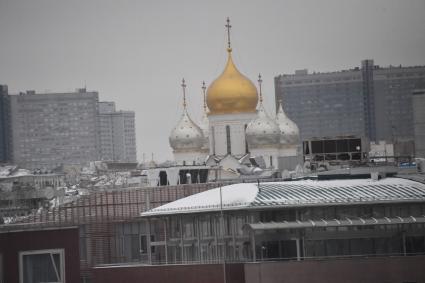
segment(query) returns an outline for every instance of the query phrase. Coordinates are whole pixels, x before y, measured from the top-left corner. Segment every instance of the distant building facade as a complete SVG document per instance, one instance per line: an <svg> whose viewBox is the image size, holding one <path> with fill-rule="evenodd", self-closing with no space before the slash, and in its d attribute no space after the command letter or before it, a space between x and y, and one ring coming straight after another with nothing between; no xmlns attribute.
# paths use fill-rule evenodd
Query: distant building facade
<svg viewBox="0 0 425 283"><path fill-rule="evenodd" d="M135 115L134 111L115 111L115 102L99 102L99 117L100 157L101 160L127 162L137 162L135 128Z"/></svg>
<svg viewBox="0 0 425 283"><path fill-rule="evenodd" d="M415 144L416 156L421 158L425 158L425 89L422 89L413 91L413 112L414 120L413 127L414 125Z"/></svg>
<svg viewBox="0 0 425 283"><path fill-rule="evenodd" d="M412 90L425 87L425 66L413 67L392 67L383 68L373 64L373 60L363 60L361 66L353 69L336 72L309 74L307 70L296 71L293 75L280 75L275 78L275 101L282 100L284 109L288 115L299 127L302 140L320 137L354 136L359 137L366 137L372 141L387 140L401 145L397 146L399 154L411 154L414 150L413 141L414 137L412 99Z"/></svg>
<svg viewBox="0 0 425 283"><path fill-rule="evenodd" d="M5 163L10 161L10 149L11 145L10 134L10 101L8 93L8 89L7 85L0 85L0 163Z"/></svg>
<svg viewBox="0 0 425 283"><path fill-rule="evenodd" d="M88 92L84 89L80 89L75 92L65 93L36 93L32 91L10 96L11 104L11 117L13 148L13 162L24 168L32 169L39 168L53 169L64 164L73 165L81 165L91 161L98 160L98 103L98 92Z"/></svg>

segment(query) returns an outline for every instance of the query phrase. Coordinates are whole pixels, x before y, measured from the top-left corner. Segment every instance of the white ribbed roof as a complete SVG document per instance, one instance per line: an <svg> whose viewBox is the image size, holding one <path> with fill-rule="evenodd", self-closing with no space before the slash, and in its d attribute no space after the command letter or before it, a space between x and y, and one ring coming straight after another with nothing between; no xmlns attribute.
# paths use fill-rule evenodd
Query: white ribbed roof
<svg viewBox="0 0 425 283"><path fill-rule="evenodd" d="M258 189L257 183L242 183L222 187L222 202L224 210L253 209L263 207L271 208L276 207L326 205L338 205L350 203L371 203L386 202L425 201L425 184L401 178L386 178L379 181L368 179L336 180L319 181L313 180L261 183ZM143 213L142 216L215 211L220 211L220 187L178 200Z"/></svg>

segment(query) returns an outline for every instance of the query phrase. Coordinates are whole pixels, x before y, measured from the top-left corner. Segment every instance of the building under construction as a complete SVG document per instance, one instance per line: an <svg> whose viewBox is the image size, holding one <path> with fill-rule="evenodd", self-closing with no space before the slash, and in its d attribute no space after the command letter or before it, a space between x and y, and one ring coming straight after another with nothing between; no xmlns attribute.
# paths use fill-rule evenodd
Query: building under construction
<svg viewBox="0 0 425 283"><path fill-rule="evenodd" d="M54 228L74 226L79 226L79 243L80 265L82 282L91 282L92 274L92 268L97 265L130 262L137 262L145 260L146 255L141 250L139 237L146 232L139 229L134 219L140 216L140 213L178 199L210 189L219 184L196 184L188 185L122 189L110 191L96 192L83 196L73 202L49 209L44 209L29 216L18 218L14 224L1 226L0 231L13 231L17 229L40 228ZM121 230L124 232L120 234L116 230Z"/></svg>

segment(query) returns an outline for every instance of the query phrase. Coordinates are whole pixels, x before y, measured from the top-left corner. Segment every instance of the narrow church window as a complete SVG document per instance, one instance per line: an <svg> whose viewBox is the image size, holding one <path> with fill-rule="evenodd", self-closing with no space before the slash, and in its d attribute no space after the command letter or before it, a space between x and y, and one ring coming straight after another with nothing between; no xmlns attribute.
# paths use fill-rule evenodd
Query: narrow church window
<svg viewBox="0 0 425 283"><path fill-rule="evenodd" d="M211 136L212 140L211 144L212 150L213 155L215 155L216 151L215 153L215 133L214 129L215 131L214 127L211 127Z"/></svg>
<svg viewBox="0 0 425 283"><path fill-rule="evenodd" d="M246 133L247 125L246 123L244 127L245 133L245 152L248 153L249 153L248 143L246 137Z"/></svg>
<svg viewBox="0 0 425 283"><path fill-rule="evenodd" d="M230 154L231 154L231 141L230 130L230 126L228 125L226 125L226 130L227 146L227 153Z"/></svg>
<svg viewBox="0 0 425 283"><path fill-rule="evenodd" d="M270 158L270 167L273 167L273 159L271 155Z"/></svg>

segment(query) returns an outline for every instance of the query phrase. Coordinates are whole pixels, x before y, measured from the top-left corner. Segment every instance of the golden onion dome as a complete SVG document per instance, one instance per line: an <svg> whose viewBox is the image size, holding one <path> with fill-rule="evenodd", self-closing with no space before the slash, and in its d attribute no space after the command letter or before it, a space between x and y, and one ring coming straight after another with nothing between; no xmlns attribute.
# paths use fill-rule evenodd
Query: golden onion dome
<svg viewBox="0 0 425 283"><path fill-rule="evenodd" d="M238 70L233 62L231 54L231 48L228 48L228 58L226 66L221 75L208 87L207 94L207 104L211 114L221 114L244 113L256 112L258 100L258 95L257 90L254 84Z"/></svg>

